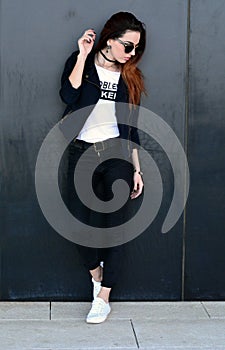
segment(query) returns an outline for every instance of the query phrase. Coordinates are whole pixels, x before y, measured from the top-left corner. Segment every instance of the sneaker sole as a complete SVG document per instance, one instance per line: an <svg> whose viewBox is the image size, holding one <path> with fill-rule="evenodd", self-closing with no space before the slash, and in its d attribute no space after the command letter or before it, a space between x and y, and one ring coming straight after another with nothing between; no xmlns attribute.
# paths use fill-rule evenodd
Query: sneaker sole
<svg viewBox="0 0 225 350"><path fill-rule="evenodd" d="M101 317L90 319L87 318L86 321L86 323L90 323L95 324L101 323L105 321L109 315L111 311L111 309L108 314L104 317Z"/></svg>

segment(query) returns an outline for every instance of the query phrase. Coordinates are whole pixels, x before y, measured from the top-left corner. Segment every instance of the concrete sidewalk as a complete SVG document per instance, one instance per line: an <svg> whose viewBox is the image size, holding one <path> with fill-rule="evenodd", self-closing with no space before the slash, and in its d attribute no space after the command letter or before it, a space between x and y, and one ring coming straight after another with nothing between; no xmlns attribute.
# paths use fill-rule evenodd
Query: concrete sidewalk
<svg viewBox="0 0 225 350"><path fill-rule="evenodd" d="M96 349L150 349L159 350L184 349L195 350L200 349L209 350L225 349L225 302L111 302L112 311L107 321L101 324L93 325L85 323L85 317L92 303L81 302L0 302L0 350L34 350L43 349L47 350Z"/></svg>

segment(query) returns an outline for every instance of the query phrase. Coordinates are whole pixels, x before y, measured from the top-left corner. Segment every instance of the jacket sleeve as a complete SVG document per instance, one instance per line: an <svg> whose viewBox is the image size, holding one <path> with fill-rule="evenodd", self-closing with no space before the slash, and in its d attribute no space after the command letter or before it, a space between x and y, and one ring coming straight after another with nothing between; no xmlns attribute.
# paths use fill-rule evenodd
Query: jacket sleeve
<svg viewBox="0 0 225 350"><path fill-rule="evenodd" d="M139 149L140 147L140 140L138 132L138 126L139 108L140 107L138 104L134 110L133 108L132 115L133 126L131 126L130 137L131 141L135 143L135 147L132 147Z"/></svg>
<svg viewBox="0 0 225 350"><path fill-rule="evenodd" d="M62 101L68 105L71 105L75 103L80 94L81 88L82 87L74 88L70 82L69 77L76 63L78 54L79 54L79 51L77 51L72 53L72 54L67 60L65 64L63 73L61 79L61 88L59 92Z"/></svg>

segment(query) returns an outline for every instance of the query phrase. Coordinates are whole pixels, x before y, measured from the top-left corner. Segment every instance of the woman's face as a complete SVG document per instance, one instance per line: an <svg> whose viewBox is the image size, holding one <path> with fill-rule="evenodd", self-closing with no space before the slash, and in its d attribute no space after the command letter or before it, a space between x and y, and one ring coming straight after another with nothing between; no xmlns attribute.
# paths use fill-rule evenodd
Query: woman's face
<svg viewBox="0 0 225 350"><path fill-rule="evenodd" d="M121 63L126 63L131 57L135 55L135 52L140 40L140 32L127 30L123 36L122 36L117 39L112 39L108 40L108 42L111 46L110 52L112 56L112 59L117 61Z"/></svg>

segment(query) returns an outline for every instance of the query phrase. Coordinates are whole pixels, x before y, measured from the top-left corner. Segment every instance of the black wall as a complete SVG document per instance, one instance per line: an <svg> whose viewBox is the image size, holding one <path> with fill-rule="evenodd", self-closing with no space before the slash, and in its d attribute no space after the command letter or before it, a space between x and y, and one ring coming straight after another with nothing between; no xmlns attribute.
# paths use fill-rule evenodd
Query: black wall
<svg viewBox="0 0 225 350"><path fill-rule="evenodd" d="M170 204L173 191L173 175L167 157L157 145L151 147L151 153L159 168L164 184L163 202L159 212L151 226L140 236L127 244L125 262L119 283L112 292L112 300L222 300L225 296L225 239L224 228L225 140L224 92L225 50L225 0L158 0L122 1L105 1L99 12L100 2L96 0L79 2L70 0L59 1L0 0L1 21L0 64L1 84L0 173L1 179L0 292L0 300L89 300L91 296L90 281L79 258L74 244L63 238L49 226L43 215L36 198L34 179L36 158L43 140L48 132L59 119L64 108L58 94L61 73L66 59L76 47L76 40L86 28L93 27L98 34L106 19L113 13L122 10L134 12L147 25L148 43L145 55L140 66L144 73L149 94L144 98L142 104L160 116L172 127L186 151L190 170L190 189L188 201L183 215L174 227L166 234L161 234L161 227Z"/></svg>

